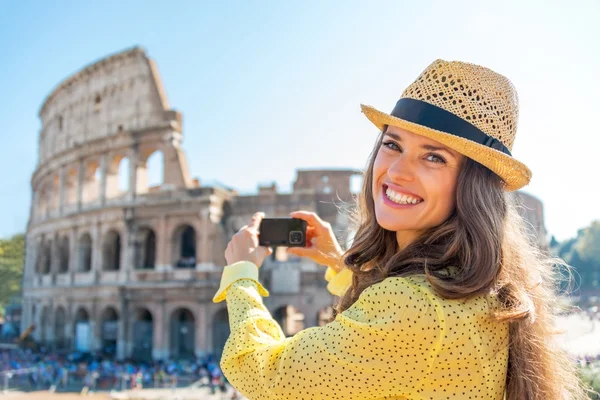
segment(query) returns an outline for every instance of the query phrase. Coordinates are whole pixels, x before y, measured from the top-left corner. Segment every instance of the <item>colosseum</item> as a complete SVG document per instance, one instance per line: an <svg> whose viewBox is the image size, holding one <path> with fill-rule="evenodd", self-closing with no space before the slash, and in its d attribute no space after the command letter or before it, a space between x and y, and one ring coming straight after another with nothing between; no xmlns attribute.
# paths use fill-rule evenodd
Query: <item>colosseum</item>
<svg viewBox="0 0 600 400"><path fill-rule="evenodd" d="M141 48L136 47L91 64L59 84L44 101L39 114L42 125L39 137L39 160L31 179L32 203L26 237L27 244L23 286L22 330L34 324L33 338L39 343L56 350L102 351L118 358L161 359L221 352L229 332L226 303L214 304L212 298L218 288L228 239L258 211L263 211L270 217L287 217L292 210L313 210L331 223L344 241L347 222L338 211L339 199L351 200L350 181L360 173L355 170L298 170L292 193L278 193L276 185L259 187L256 195L246 196L221 185L204 185L190 175L182 142L182 115L170 107L155 64ZM329 318L332 299L323 280L323 267L278 251L260 268L261 278L272 293L264 302L289 335L304 327L321 324ZM159 154L161 183L149 187L148 161ZM126 187L120 185L120 177L125 177Z"/></svg>
<svg viewBox="0 0 600 400"><path fill-rule="evenodd" d="M58 85L45 100L40 108L39 160L31 179L32 201L26 236L26 258L23 280L22 331L34 325L33 337L38 343L57 351L105 352L119 359L160 359L190 357L211 353L219 356L229 333L226 303L212 303L225 262L224 251L231 236L259 209L271 217L287 217L289 212L302 209L316 212L332 225L341 243L347 244L352 236L346 214L338 209L341 204L352 204L352 179L360 178L360 171L350 169L298 170L291 193L279 193L275 185L259 186L256 195L242 195L224 185L205 185L190 175L182 142L182 115L170 107L155 64L140 47L136 47L107 57L84 68ZM277 250L260 268L260 279L271 294L263 300L288 336L306 327L322 325L331 317L332 296L327 292L323 267ZM160 183L150 185L148 166L151 159L160 160ZM537 211L529 214L537 218L534 224L538 237L544 238L543 215ZM541 202L527 196L534 209L541 209Z"/></svg>

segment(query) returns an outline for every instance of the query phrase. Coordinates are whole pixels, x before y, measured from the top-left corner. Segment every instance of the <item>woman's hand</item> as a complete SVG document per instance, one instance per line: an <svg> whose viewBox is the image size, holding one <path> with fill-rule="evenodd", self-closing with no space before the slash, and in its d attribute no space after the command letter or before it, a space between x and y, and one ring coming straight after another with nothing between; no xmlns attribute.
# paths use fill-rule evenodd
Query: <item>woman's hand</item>
<svg viewBox="0 0 600 400"><path fill-rule="evenodd" d="M228 265L241 261L249 261L260 267L266 257L272 253L272 249L263 246L259 246L259 238L258 238L260 223L264 217L264 213L259 212L254 214L249 224L244 226L236 233L228 244L225 253L225 257Z"/></svg>
<svg viewBox="0 0 600 400"><path fill-rule="evenodd" d="M307 247L293 247L287 248L287 253L309 258L318 264L330 267L337 271L341 270L343 266L342 259L343 252L333 232L331 225L327 222L323 221L319 216L312 212L300 211L290 213L290 217L302 219L308 222L306 242Z"/></svg>

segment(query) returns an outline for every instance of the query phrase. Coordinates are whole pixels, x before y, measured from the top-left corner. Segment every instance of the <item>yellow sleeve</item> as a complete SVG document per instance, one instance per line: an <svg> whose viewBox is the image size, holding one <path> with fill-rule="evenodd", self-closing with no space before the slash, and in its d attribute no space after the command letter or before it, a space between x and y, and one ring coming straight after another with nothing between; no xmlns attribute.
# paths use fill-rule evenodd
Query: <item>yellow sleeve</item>
<svg viewBox="0 0 600 400"><path fill-rule="evenodd" d="M256 282L259 294L265 297L269 297L269 292L261 285L258 279L258 268L254 263L247 261L241 261L229 265L224 268L221 278L220 286L213 298L213 302L216 303L222 302L225 298L227 289L236 281L242 279L250 279Z"/></svg>
<svg viewBox="0 0 600 400"><path fill-rule="evenodd" d="M437 313L439 308L426 290L406 278L394 277L366 288L353 306L336 316L335 320L325 326L306 329L287 339L263 303L256 282L248 279L238 280L228 288L227 297L231 334L225 345L220 364L224 374L231 384L250 400L369 399L403 396L410 398L420 398L418 393L432 368L435 357L439 351L444 333Z"/></svg>
<svg viewBox="0 0 600 400"><path fill-rule="evenodd" d="M328 267L325 274L325 279L328 283L327 288L330 293L337 296L341 296L345 293L352 283L352 279L353 275L352 271L345 266L341 271L337 272L332 267Z"/></svg>

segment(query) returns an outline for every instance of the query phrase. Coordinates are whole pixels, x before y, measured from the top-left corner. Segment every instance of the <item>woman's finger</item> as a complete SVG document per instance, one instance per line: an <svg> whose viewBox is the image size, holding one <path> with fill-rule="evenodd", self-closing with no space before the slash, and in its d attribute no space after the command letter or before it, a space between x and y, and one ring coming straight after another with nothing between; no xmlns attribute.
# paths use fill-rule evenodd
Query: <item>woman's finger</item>
<svg viewBox="0 0 600 400"><path fill-rule="evenodd" d="M253 215L253 216L247 229L251 229L257 231L259 230L260 224L265 215L264 212L258 212Z"/></svg>
<svg viewBox="0 0 600 400"><path fill-rule="evenodd" d="M316 213L303 211L296 211L296 212L289 213L291 217L302 219L306 221L310 224L316 227L321 226L323 225L323 221L321 219Z"/></svg>
<svg viewBox="0 0 600 400"><path fill-rule="evenodd" d="M287 253L302 257L309 257L315 253L315 249L311 248L293 247L291 247L286 249Z"/></svg>

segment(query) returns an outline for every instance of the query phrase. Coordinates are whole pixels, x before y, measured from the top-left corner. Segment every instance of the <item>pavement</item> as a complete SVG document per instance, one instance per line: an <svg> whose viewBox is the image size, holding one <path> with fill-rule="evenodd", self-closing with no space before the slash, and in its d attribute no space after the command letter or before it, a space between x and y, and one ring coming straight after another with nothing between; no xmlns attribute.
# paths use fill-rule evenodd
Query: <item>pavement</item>
<svg viewBox="0 0 600 400"><path fill-rule="evenodd" d="M229 387L227 393L222 393L218 390L216 394L212 395L209 388L203 387L205 388L189 388L167 389L145 389L131 390L120 392L112 392L110 398L113 400L230 400L233 394L233 389ZM245 400L245 398L238 394L238 400Z"/></svg>

